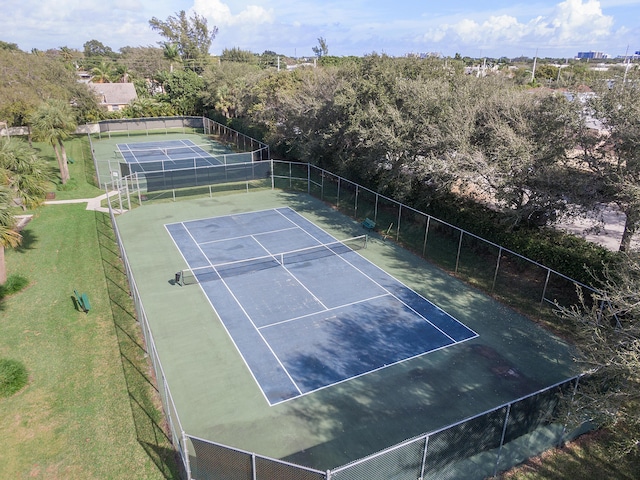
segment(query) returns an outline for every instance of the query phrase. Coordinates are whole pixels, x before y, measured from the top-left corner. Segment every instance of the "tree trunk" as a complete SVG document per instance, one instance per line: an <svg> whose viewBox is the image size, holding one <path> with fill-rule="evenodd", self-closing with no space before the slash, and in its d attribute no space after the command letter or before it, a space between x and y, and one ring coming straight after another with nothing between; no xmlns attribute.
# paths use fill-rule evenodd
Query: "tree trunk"
<svg viewBox="0 0 640 480"><path fill-rule="evenodd" d="M52 140L52 146L54 150L58 164L59 170L60 171L61 183L64 185L65 181L63 177L63 166L62 157L57 145L54 140L53 142Z"/></svg>
<svg viewBox="0 0 640 480"><path fill-rule="evenodd" d="M640 212L637 207L635 209L633 205L625 211L626 219L623 233L619 249L619 251L623 252L627 252L631 250L631 242L634 235L640 222Z"/></svg>
<svg viewBox="0 0 640 480"><path fill-rule="evenodd" d="M7 275L5 257L5 250L4 246L0 243L0 285L4 285L6 283L7 279Z"/></svg>
<svg viewBox="0 0 640 480"><path fill-rule="evenodd" d="M68 167L68 162L67 157L66 150L61 139L58 141L61 154L59 160L60 171L61 179L62 184L66 184L66 183L70 178Z"/></svg>

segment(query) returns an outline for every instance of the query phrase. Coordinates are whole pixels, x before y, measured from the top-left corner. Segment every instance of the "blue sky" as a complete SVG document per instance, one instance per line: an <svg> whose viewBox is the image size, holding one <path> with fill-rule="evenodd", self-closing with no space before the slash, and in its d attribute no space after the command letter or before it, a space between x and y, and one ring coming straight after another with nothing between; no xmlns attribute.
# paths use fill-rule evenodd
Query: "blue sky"
<svg viewBox="0 0 640 480"><path fill-rule="evenodd" d="M237 47L257 53L267 50L290 56L311 56L320 36L325 39L331 55L363 55L375 52L398 56L413 53L438 52L449 57L456 53L474 57L526 56L573 57L580 51L601 51L615 57L640 50L640 0L519 0L515 2L504 0L442 0L438 1L398 0L235 0L4 0L0 15L0 40L15 43L23 50L57 48L63 46L80 49L86 41L96 39L116 51L122 47L155 45L163 39L149 28L148 22L153 16L163 20L181 10L194 11L208 19L209 26L218 26L219 32L211 47L211 54L219 54L226 48Z"/></svg>

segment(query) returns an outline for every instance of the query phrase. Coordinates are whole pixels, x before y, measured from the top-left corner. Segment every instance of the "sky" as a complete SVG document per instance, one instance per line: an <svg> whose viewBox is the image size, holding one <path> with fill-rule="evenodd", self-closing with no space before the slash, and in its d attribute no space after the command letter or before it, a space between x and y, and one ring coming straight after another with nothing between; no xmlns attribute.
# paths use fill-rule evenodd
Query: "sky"
<svg viewBox="0 0 640 480"><path fill-rule="evenodd" d="M184 9L190 16L194 11L207 19L209 27L218 27L218 32L209 52L217 56L225 49L238 48L256 53L267 51L294 57L312 56L319 38L325 39L329 55L343 56L350 55L362 56L373 53L401 56L411 53L439 53L446 56L494 57L535 57L574 58L578 52L597 51L616 57L640 51L640 0L483 0L236 0L2 0L0 7L0 41L16 43L21 50L58 48L64 46L81 50L86 41L97 40L116 51L125 46L155 46L164 39L148 25L153 16L163 21Z"/></svg>

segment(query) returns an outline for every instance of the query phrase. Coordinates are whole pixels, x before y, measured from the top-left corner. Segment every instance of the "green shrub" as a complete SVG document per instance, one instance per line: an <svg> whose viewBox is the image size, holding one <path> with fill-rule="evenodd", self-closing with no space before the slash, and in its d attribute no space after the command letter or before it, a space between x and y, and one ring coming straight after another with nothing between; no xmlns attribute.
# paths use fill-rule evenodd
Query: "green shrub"
<svg viewBox="0 0 640 480"><path fill-rule="evenodd" d="M28 374L25 366L19 361L8 359L0 359L0 397L7 397L12 395L20 390L27 384L28 378Z"/></svg>
<svg viewBox="0 0 640 480"><path fill-rule="evenodd" d="M57 184L55 188L59 191L70 191L77 190L79 186L78 182L75 178L71 178L64 184Z"/></svg>
<svg viewBox="0 0 640 480"><path fill-rule="evenodd" d="M20 275L14 274L15 275L10 275L4 285L0 285L0 299L4 297L18 292L27 286L29 283L28 279Z"/></svg>

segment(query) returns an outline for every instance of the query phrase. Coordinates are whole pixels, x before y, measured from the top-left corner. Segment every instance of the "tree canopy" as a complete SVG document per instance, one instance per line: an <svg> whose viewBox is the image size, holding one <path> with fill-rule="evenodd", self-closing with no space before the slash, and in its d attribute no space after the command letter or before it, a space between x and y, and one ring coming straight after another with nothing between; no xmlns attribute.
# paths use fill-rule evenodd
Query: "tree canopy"
<svg viewBox="0 0 640 480"><path fill-rule="evenodd" d="M183 62L187 68L198 71L202 71L203 67L207 62L211 45L219 29L215 26L209 29L207 19L194 12L192 16L188 17L185 11L182 10L173 16L169 16L165 21L160 20L154 16L149 22L151 28L165 38L167 42L176 46ZM165 42L158 42L162 44Z"/></svg>

